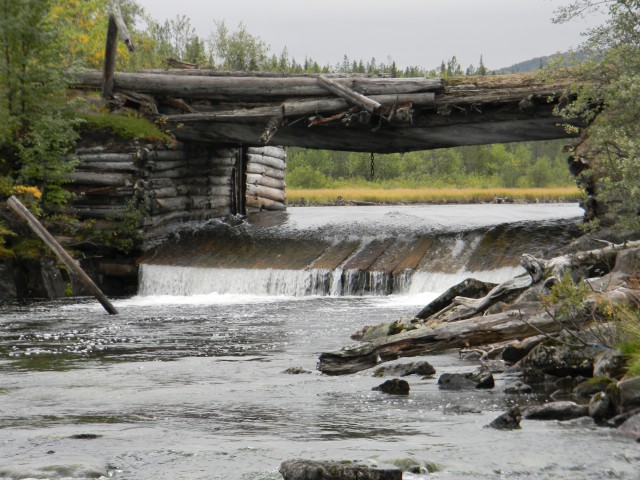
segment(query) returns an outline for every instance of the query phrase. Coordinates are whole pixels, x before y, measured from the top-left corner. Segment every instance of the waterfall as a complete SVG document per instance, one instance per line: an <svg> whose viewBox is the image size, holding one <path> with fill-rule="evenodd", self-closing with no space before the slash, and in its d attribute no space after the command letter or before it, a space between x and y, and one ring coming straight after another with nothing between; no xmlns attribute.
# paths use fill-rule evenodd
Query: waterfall
<svg viewBox="0 0 640 480"><path fill-rule="evenodd" d="M317 226L292 229L290 225L243 225L239 228L222 225L182 237L174 242L158 247L143 258L140 270L139 295L157 295L244 294L278 296L348 296L406 294L412 295L427 292L439 292L469 277L499 284L524 272L518 261L523 253L548 256L577 233L576 222L565 219L551 219L497 223L478 227L449 229L418 222L412 223L411 228L398 228L398 224L385 218L385 223L336 225L330 222ZM394 206L394 219L403 218ZM310 207L300 213L314 213ZM337 209L341 215L349 209Z"/></svg>

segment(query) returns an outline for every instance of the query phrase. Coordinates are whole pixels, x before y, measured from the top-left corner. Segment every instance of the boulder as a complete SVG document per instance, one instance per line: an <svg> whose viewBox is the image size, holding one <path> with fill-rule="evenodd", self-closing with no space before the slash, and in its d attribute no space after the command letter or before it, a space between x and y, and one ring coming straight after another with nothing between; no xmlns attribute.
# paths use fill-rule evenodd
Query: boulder
<svg viewBox="0 0 640 480"><path fill-rule="evenodd" d="M597 420L602 420L610 418L615 415L615 404L611 396L604 392L600 391L593 395L588 406L588 412L589 416Z"/></svg>
<svg viewBox="0 0 640 480"><path fill-rule="evenodd" d="M520 422L522 417L521 412L518 406L513 406L508 411L497 417L491 422L489 426L496 429L508 430L520 428Z"/></svg>
<svg viewBox="0 0 640 480"><path fill-rule="evenodd" d="M588 416L589 410L588 405L580 405L570 401L558 401L541 405L531 406L524 409L523 414L524 418L528 419L545 420L568 420L584 416Z"/></svg>
<svg viewBox="0 0 640 480"><path fill-rule="evenodd" d="M281 465L279 470L285 480L402 480L402 471L396 468L379 468L351 462L347 461L343 462L329 461L317 461L298 459L284 461Z"/></svg>
<svg viewBox="0 0 640 480"><path fill-rule="evenodd" d="M619 426L617 430L624 435L632 438L636 440L636 441L640 441L640 413L639 413L632 416Z"/></svg>
<svg viewBox="0 0 640 480"><path fill-rule="evenodd" d="M610 385L615 384L615 380L607 377L596 377L588 379L578 384L573 390L573 394L579 397L591 397L599 392L604 392Z"/></svg>
<svg viewBox="0 0 640 480"><path fill-rule="evenodd" d="M614 427L618 427L628 420L630 418L635 415L640 415L640 408L636 408L638 409L631 410L627 412L620 414L612 418L607 422L610 426Z"/></svg>
<svg viewBox="0 0 640 480"><path fill-rule="evenodd" d="M636 377L618 382L619 402L619 410L622 412L630 410L640 406L640 377Z"/></svg>
<svg viewBox="0 0 640 480"><path fill-rule="evenodd" d="M372 375L376 377L389 376L398 376L402 377L414 374L425 376L430 376L435 374L436 372L435 368L427 361L420 361L418 362L414 362L402 364L398 364L379 367Z"/></svg>
<svg viewBox="0 0 640 480"><path fill-rule="evenodd" d="M623 354L619 349L610 349L597 352L594 358L594 377L606 377L618 379L624 376L628 369L627 365L628 357Z"/></svg>
<svg viewBox="0 0 640 480"><path fill-rule="evenodd" d="M489 389L494 388L495 384L493 375L489 372L478 370L480 371L462 374L456 373L445 373L439 376L437 383L440 389L447 390L458 390L475 388L480 389Z"/></svg>
<svg viewBox="0 0 640 480"><path fill-rule="evenodd" d="M386 381L380 385L371 389L375 391L380 391L383 393L395 395L409 395L410 387L407 381L400 379L392 379Z"/></svg>
<svg viewBox="0 0 640 480"><path fill-rule="evenodd" d="M501 355L502 360L509 363L515 363L526 357L531 350L547 338L543 335L538 335L523 340L513 342L504 349Z"/></svg>
<svg viewBox="0 0 640 480"><path fill-rule="evenodd" d="M530 353L520 362L524 368L531 368L539 370L544 373L558 377L570 376L574 377L578 376L593 377L593 356L600 350L595 347L570 347L566 345L552 342L547 342L538 345L532 349Z"/></svg>

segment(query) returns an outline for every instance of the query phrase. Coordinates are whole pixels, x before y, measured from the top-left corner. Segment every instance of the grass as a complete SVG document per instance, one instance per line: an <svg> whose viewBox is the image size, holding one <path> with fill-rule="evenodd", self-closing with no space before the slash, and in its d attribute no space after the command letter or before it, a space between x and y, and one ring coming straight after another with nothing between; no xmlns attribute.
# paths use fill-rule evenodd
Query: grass
<svg viewBox="0 0 640 480"><path fill-rule="evenodd" d="M351 188L321 189L301 189L287 188L287 201L289 205L303 204L310 205L326 205L344 202L367 202L385 204L408 204L431 203L441 204L450 203L492 203L496 197L515 202L576 202L582 198L581 191L574 187L540 188L515 188L511 189L503 188L488 189L472 188L421 188L417 189L405 188L393 188L389 189L377 188L349 187Z"/></svg>
<svg viewBox="0 0 640 480"><path fill-rule="evenodd" d="M85 122L84 129L89 131L104 130L119 136L124 139L133 140L139 139L154 142L161 142L168 143L172 138L164 132L155 124L143 118L138 118L129 116L106 113L98 113L96 114L84 114L80 116Z"/></svg>

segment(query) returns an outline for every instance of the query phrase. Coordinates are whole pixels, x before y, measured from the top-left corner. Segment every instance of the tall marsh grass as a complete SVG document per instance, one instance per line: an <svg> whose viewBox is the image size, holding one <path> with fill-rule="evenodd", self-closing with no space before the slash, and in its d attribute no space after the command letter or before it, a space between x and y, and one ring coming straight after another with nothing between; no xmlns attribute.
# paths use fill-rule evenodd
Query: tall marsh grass
<svg viewBox="0 0 640 480"><path fill-rule="evenodd" d="M287 188L287 204L292 205L300 204L307 205L327 205L345 202L367 202L384 204L453 203L487 203L494 202L496 198L500 201L529 202L577 202L582 196L581 191L574 187L540 188L493 188L489 189L471 188L381 188L348 187L331 189L301 189Z"/></svg>

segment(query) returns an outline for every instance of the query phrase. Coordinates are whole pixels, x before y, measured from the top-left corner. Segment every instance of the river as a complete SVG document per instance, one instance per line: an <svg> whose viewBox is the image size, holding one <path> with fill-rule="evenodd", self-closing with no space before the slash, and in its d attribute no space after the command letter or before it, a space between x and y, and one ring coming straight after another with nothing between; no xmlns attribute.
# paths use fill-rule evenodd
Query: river
<svg viewBox="0 0 640 480"><path fill-rule="evenodd" d="M197 291L166 294L167 280L159 281L157 293L148 283L143 295L114 301L121 314L109 317L95 301L87 299L2 306L0 310L0 478L226 479L237 480L279 479L278 465L287 458L355 460L379 464L405 458L437 465L436 474L405 474L403 479L638 479L640 460L638 445L616 436L611 430L577 422L523 421L520 431L500 431L484 427L511 404L542 401L541 396L513 397L501 392L509 377L497 374L495 389L488 391L441 392L435 383L439 373L471 371L478 363L460 359L455 351L427 357L437 370L435 378L407 377L412 389L408 397L389 396L370 390L383 381L367 372L341 377L326 377L315 370L318 354L350 343L349 335L364 325L413 315L454 277L445 277L439 288L421 280L390 296L365 293L358 295L305 294L299 287L286 295L269 293L271 287L251 293ZM429 230L458 231L472 223L488 226L510 221L535 223L561 217L569 223L582 213L576 206L548 205L515 206L511 209L485 207L484 221L477 210L460 217L437 210L451 225L429 223ZM386 218L412 214L411 227L415 228L415 210L383 207L371 213ZM171 273L184 267L159 265L146 274L185 281L185 271L176 276ZM247 277L238 282L236 270L214 272L227 277L224 284L247 285ZM291 209L291 222L311 221L304 209ZM316 215L313 219L324 227L337 222ZM290 367L298 367L307 373L285 373ZM341 209L339 217L351 214Z"/></svg>

